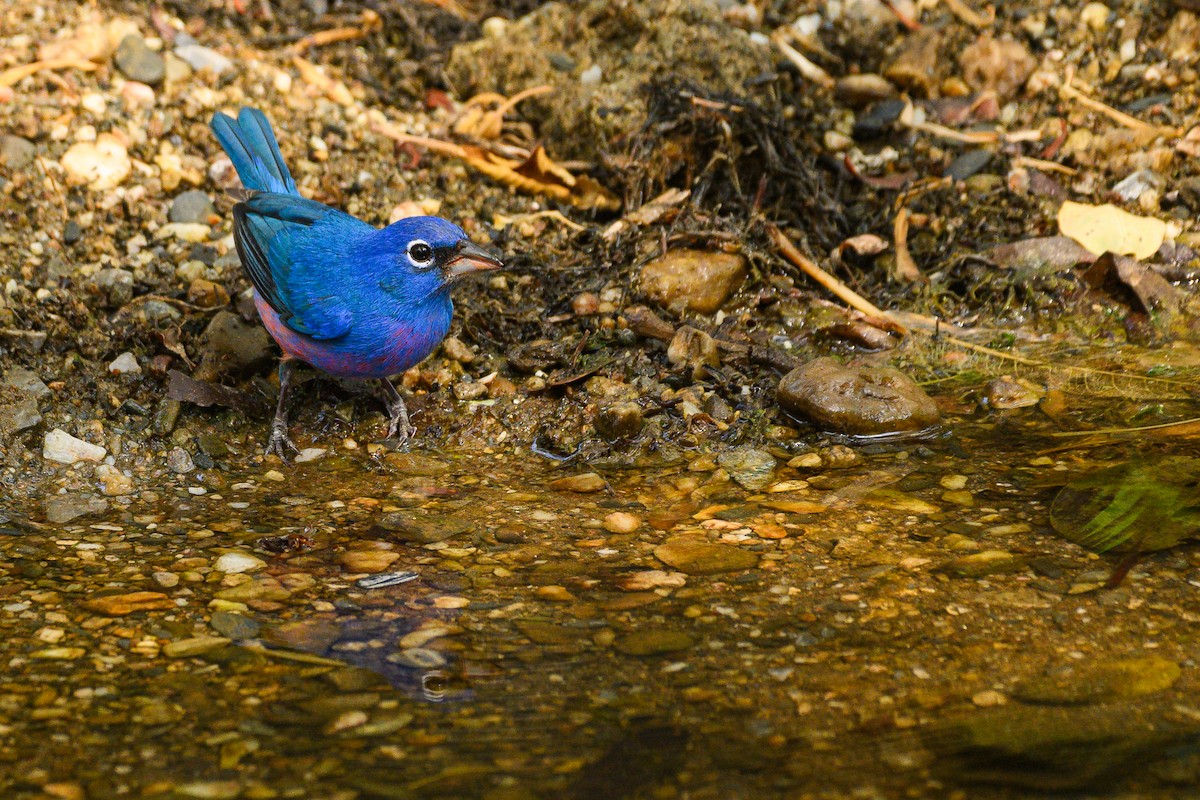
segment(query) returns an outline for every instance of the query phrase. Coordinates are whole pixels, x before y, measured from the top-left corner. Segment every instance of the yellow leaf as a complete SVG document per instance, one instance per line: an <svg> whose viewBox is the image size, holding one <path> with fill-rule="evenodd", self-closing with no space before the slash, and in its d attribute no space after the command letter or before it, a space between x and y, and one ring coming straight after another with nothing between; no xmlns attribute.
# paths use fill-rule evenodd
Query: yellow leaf
<svg viewBox="0 0 1200 800"><path fill-rule="evenodd" d="M1058 221L1061 233L1076 241L1093 254L1098 255L1108 252L1144 259L1153 255L1163 243L1166 235L1166 223L1158 219L1133 215L1110 204L1096 206L1066 201L1058 213Z"/></svg>

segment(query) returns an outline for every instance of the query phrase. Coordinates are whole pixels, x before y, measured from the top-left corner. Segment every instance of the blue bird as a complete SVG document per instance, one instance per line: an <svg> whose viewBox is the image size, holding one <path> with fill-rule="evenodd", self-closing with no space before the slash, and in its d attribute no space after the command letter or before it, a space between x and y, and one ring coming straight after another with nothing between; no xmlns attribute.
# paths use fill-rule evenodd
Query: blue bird
<svg viewBox="0 0 1200 800"><path fill-rule="evenodd" d="M279 369L280 392L267 450L286 459L286 450L299 451L288 435L286 400L296 364L304 362L333 377L378 380L389 415L388 436L405 441L414 433L404 401L389 377L420 363L438 346L449 330L453 309L450 290L462 276L502 267L500 260L472 242L459 226L438 217L411 217L378 229L343 212L301 196L287 168L268 120L259 110L242 107L236 119L218 111L210 127L235 168L246 190L234 207L234 239L241 262L254 287L254 303L267 330L284 352Z"/></svg>

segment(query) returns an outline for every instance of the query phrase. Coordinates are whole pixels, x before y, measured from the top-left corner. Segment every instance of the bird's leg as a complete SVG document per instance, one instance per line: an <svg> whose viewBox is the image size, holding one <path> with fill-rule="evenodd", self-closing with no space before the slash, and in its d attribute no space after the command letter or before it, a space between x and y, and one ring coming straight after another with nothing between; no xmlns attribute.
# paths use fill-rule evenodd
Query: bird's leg
<svg viewBox="0 0 1200 800"><path fill-rule="evenodd" d="M410 423L406 405L401 395L387 377L379 379L384 395L384 402L387 408L389 419L388 438L398 438L401 445L407 442L416 431L415 427Z"/></svg>
<svg viewBox="0 0 1200 800"><path fill-rule="evenodd" d="M282 460L287 461L287 450L299 454L299 449L291 440L288 435L286 400L297 361L284 357L281 361L279 367L279 376L280 388L276 411L272 424L270 438L265 453L269 455L273 453L279 456Z"/></svg>

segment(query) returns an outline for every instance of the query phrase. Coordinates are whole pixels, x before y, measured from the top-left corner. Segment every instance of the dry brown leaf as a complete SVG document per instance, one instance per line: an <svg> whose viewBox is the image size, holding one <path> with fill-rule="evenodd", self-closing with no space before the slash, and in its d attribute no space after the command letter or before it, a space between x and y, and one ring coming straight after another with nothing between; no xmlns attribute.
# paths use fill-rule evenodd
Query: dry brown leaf
<svg viewBox="0 0 1200 800"><path fill-rule="evenodd" d="M453 124L452 129L456 135L491 140L499 138L503 129L504 118L517 104L528 98L553 91L553 86L541 85L524 90L509 98L499 94L490 92L477 95L466 101L462 114ZM495 108L485 108L493 104Z"/></svg>
<svg viewBox="0 0 1200 800"><path fill-rule="evenodd" d="M1058 219L1060 231L1080 244L1093 254L1098 255L1108 252L1144 259L1156 253L1166 237L1167 224L1155 218L1133 215L1110 204L1098 206L1065 201L1059 212Z"/></svg>

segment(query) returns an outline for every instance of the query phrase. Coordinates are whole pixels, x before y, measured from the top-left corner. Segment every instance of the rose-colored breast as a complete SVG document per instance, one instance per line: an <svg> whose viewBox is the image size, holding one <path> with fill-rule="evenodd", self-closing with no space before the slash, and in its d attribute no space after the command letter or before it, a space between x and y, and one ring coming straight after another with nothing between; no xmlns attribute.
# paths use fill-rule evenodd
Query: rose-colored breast
<svg viewBox="0 0 1200 800"><path fill-rule="evenodd" d="M274 310L256 292L254 296L256 307L266 329L286 355L309 364L333 377L357 379L382 378L402 372L424 360L445 336L445 327L435 325L416 326L399 321L390 321L384 329L349 333L337 339L318 340L293 330L285 325Z"/></svg>

